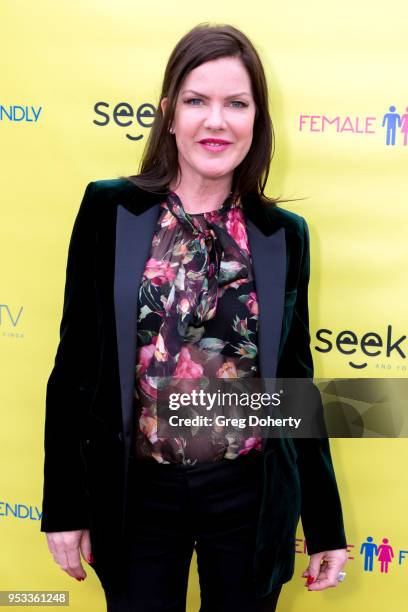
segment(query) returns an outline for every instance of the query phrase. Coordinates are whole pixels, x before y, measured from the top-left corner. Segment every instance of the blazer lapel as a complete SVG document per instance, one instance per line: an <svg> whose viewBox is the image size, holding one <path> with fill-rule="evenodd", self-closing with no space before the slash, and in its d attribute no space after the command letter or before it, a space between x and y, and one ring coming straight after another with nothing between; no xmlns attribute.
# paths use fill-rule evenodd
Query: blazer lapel
<svg viewBox="0 0 408 612"><path fill-rule="evenodd" d="M134 214L122 205L118 205L116 223L115 269L114 280L114 295L117 343L121 395L123 431L125 438L126 451L129 450L132 428L132 418L137 339L137 305L139 289L146 261L148 257L152 239L159 211L159 206L150 207L146 211L139 215Z"/></svg>
<svg viewBox="0 0 408 612"><path fill-rule="evenodd" d="M125 438L126 450L129 451L131 441L137 337L137 305L139 289L146 261L149 255L152 239L160 208L157 202L138 214L119 203L117 210L116 231L114 293L115 312L122 410L123 431ZM271 231L270 223L261 212L253 207L244 207L247 230L259 307L258 360L260 378L274 378L276 373L284 310L286 274L286 250L285 231L282 226L267 236L261 228Z"/></svg>
<svg viewBox="0 0 408 612"><path fill-rule="evenodd" d="M256 286L256 290L259 308L258 323L258 345L259 375L263 378L274 378L276 373L284 307L286 275L286 255L285 232L284 228L280 228L277 232L268 236L261 232L251 220L247 218L247 231Z"/></svg>

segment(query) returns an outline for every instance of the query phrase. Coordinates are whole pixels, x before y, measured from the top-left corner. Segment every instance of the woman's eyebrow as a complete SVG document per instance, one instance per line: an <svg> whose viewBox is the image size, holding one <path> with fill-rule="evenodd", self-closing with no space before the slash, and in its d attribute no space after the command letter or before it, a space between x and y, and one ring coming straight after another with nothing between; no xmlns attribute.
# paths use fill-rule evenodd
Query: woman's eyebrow
<svg viewBox="0 0 408 612"><path fill-rule="evenodd" d="M193 94L201 97L207 99L210 97L206 95L193 90L184 90L183 93L191 93ZM232 95L226 96L226 99L238 97L243 96L245 95L250 96L250 93L248 92L242 91L244 92L237 93Z"/></svg>

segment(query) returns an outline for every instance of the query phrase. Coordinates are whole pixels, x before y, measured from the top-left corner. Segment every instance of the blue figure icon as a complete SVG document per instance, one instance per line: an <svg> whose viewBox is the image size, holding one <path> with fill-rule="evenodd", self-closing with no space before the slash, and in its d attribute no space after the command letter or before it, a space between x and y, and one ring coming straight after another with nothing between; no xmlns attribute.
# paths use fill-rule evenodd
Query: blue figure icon
<svg viewBox="0 0 408 612"><path fill-rule="evenodd" d="M368 571L373 572L373 563L374 555L377 556L378 552L377 547L375 543L373 543L373 539L371 536L367 536L367 541L363 543L360 550L360 554L365 554L364 561L364 571Z"/></svg>
<svg viewBox="0 0 408 612"><path fill-rule="evenodd" d="M388 108L390 112L385 114L383 118L382 127L386 126L386 145L395 145L396 127L401 127L401 119L400 115L396 111L396 107L392 105Z"/></svg>

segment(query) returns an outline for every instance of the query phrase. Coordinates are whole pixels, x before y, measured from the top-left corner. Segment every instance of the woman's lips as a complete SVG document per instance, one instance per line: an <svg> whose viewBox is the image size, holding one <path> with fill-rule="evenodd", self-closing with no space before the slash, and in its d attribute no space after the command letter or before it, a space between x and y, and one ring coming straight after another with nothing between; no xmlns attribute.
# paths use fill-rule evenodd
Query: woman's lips
<svg viewBox="0 0 408 612"><path fill-rule="evenodd" d="M230 143L220 144L211 144L207 142L200 142L199 144L204 148L212 152L220 152L226 149L230 146Z"/></svg>

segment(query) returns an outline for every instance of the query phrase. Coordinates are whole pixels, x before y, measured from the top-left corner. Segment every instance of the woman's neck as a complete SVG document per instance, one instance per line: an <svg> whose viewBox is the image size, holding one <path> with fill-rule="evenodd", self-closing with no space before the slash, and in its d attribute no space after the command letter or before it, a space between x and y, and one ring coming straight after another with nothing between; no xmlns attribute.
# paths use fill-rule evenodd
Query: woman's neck
<svg viewBox="0 0 408 612"><path fill-rule="evenodd" d="M199 190L194 186L189 187L185 185L181 184L177 187L175 183L171 183L168 188L177 194L183 204L184 212L196 214L197 213L208 212L219 209L225 200L231 192L231 185L226 185L214 190L207 189Z"/></svg>

